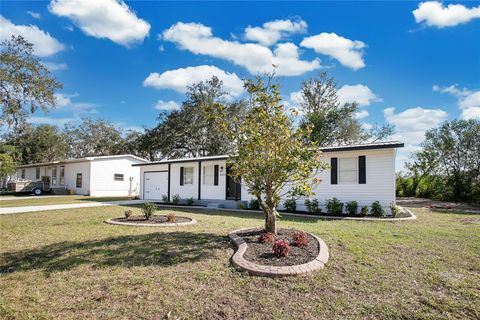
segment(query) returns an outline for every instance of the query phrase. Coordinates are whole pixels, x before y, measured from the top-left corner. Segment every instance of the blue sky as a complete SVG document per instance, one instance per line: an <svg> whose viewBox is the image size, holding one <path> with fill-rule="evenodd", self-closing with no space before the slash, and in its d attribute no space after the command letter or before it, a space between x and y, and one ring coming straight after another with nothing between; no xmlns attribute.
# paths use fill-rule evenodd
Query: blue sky
<svg viewBox="0 0 480 320"><path fill-rule="evenodd" d="M448 119L480 117L480 2L330 2L165 2L139 1L122 3L117 1L55 0L50 2L1 1L1 39L8 37L13 33L21 34L35 44L38 54L64 86L58 97L59 107L47 115L39 113L31 117L31 122L61 124L69 121L78 122L81 117L105 118L125 128L151 127L155 125L159 109L176 109L183 99L185 86L192 81L215 74L222 78L234 97L240 96L241 80L258 74L273 63L278 63L284 99L292 108L297 104L296 94L302 81L325 69L338 80L343 101L357 100L363 106L358 116L367 127L375 123L389 123L396 126L397 132L392 138L404 141L407 146L400 154L399 162L403 161L408 153L416 149L425 131Z"/></svg>

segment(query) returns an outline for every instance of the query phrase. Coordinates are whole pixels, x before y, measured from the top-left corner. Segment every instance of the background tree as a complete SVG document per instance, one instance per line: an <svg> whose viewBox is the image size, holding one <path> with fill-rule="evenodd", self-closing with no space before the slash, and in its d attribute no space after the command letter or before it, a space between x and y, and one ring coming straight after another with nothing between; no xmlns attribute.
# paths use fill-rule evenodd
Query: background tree
<svg viewBox="0 0 480 320"><path fill-rule="evenodd" d="M231 118L235 115L239 117L244 114L247 106L244 101L232 102L227 101L227 96L223 89L223 85L221 80L214 76L209 80L197 83L189 87L184 101L180 110L176 110L168 114L160 114L159 119L160 123L152 130L147 132L146 137L155 147L154 155L163 158L173 158L215 155L226 154L232 151L233 146L231 142L214 124L206 115L205 111L213 105L220 104L226 106L225 111Z"/></svg>
<svg viewBox="0 0 480 320"><path fill-rule="evenodd" d="M339 102L337 84L334 79L324 72L315 77L302 83L300 105L304 115L300 123L301 128L313 127L308 136L311 141L317 142L319 146L343 145L364 142L368 140L374 141L384 139L393 133L393 127L387 125L382 126L376 125L370 130L366 130L361 123L356 117L359 107L357 103L346 103L342 104Z"/></svg>
<svg viewBox="0 0 480 320"><path fill-rule="evenodd" d="M4 124L15 129L26 121L28 114L33 114L36 110L40 109L46 113L50 107L55 107L56 101L54 94L56 90L60 89L64 86L57 81L50 74L47 68L33 55L34 49L32 44L20 36L12 36L11 40L5 40L1 42L0 62L0 84L1 118L0 123Z"/></svg>
<svg viewBox="0 0 480 320"><path fill-rule="evenodd" d="M68 158L79 158L93 156L100 156L115 155L125 153L125 145L121 130L108 121L100 119L98 120L94 120L86 118L77 126L67 125L64 129L66 142L70 146L68 154Z"/></svg>
<svg viewBox="0 0 480 320"><path fill-rule="evenodd" d="M480 203L480 121L471 119L472 120L454 120L443 124L426 132L425 139L421 145L422 149L414 154L411 161L407 165L409 178L416 182L412 187L416 195L436 198L444 200L465 201Z"/></svg>
<svg viewBox="0 0 480 320"><path fill-rule="evenodd" d="M297 129L293 127L292 121L285 113L284 106L280 104L281 98L278 84L272 83L273 75L267 77L266 81L260 77L245 82L246 91L250 94L249 107L245 117L230 117L225 107L220 104L213 105L208 113L217 123L223 134L236 143L236 155L230 158L228 163L231 167L231 174L233 178L242 182L257 199L265 214L265 231L277 233L276 219L278 215L277 208L280 203L281 197L286 195L297 196L309 196L312 192L312 184L316 183L311 177L312 173L325 168L326 164L320 160L321 154L315 143L304 144L305 129Z"/></svg>

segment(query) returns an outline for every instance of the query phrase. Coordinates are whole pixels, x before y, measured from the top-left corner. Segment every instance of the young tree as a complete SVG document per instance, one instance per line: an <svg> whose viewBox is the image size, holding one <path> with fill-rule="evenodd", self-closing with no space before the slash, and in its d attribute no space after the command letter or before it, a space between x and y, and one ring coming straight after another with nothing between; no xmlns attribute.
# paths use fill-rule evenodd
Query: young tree
<svg viewBox="0 0 480 320"><path fill-rule="evenodd" d="M295 129L289 116L285 113L284 106L280 104L281 98L278 84L273 83L273 74L264 79L258 76L255 80L249 80L245 82L245 89L250 94L249 107L245 117L236 117L230 118L224 106L220 104L216 104L211 107L208 113L211 118L215 119L223 133L236 143L236 154L229 159L233 178L242 182L257 199L265 215L265 231L274 233L278 232L276 221L278 214L277 209L282 196L307 196L312 194L312 185L317 183L316 179L312 179L312 174L327 167L321 159L321 153L315 143L304 143L305 130L310 130L309 126L303 129Z"/></svg>
<svg viewBox="0 0 480 320"><path fill-rule="evenodd" d="M55 107L56 101L54 94L56 90L60 89L64 86L57 81L50 74L47 68L33 54L33 45L20 36L12 36L11 40L5 40L1 42L0 62L0 76L1 118L0 123L5 124L16 129L25 122L28 114L33 114L36 110L40 109L46 113L50 107Z"/></svg>
<svg viewBox="0 0 480 320"><path fill-rule="evenodd" d="M317 77L303 82L301 92L300 107L304 114L300 124L301 128L313 127L308 136L309 140L317 142L319 146L325 146L340 145L364 142L368 140L376 141L384 139L392 134L393 128L387 125L382 126L376 125L370 130L366 130L356 117L359 107L357 103L347 103L341 104L338 97L337 82L325 72L323 72Z"/></svg>

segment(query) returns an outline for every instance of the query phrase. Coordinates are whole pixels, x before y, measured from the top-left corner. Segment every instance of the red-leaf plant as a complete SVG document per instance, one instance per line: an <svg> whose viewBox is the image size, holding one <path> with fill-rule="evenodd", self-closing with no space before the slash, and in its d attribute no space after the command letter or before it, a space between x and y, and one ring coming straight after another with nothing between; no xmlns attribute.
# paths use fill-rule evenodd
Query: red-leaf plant
<svg viewBox="0 0 480 320"><path fill-rule="evenodd" d="M265 232L260 235L257 240L260 243L274 243L275 239L275 235L273 233L269 232Z"/></svg>
<svg viewBox="0 0 480 320"><path fill-rule="evenodd" d="M288 241L284 239L283 239L275 241L273 247L273 253L278 257L287 257L290 251L290 246Z"/></svg>
<svg viewBox="0 0 480 320"><path fill-rule="evenodd" d="M309 240L306 233L304 232L298 231L293 233L293 245L299 247L305 247L309 244Z"/></svg>

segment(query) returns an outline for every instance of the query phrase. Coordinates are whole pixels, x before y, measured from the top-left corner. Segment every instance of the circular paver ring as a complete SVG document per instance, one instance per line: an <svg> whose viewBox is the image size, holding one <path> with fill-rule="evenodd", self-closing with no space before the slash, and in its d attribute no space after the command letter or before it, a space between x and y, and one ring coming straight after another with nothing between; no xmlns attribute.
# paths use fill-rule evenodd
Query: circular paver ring
<svg viewBox="0 0 480 320"><path fill-rule="evenodd" d="M248 245L243 238L238 235L237 232L255 231L259 229L251 229L247 228L233 231L229 233L229 237L233 243L238 247L231 259L233 265L248 272L253 275L271 277L280 277L291 276L309 273L323 268L328 261L329 255L328 247L324 241L318 237L310 233L307 233L318 241L320 250L318 256L313 260L307 263L293 266L274 266L262 265L247 261L243 257L248 247Z"/></svg>
<svg viewBox="0 0 480 320"><path fill-rule="evenodd" d="M111 219L105 220L104 223L115 225L133 226L142 227L170 227L181 226L192 225L197 223L197 220L196 220L192 218L187 218L192 220L187 222L169 223L145 223L125 222L115 221Z"/></svg>

